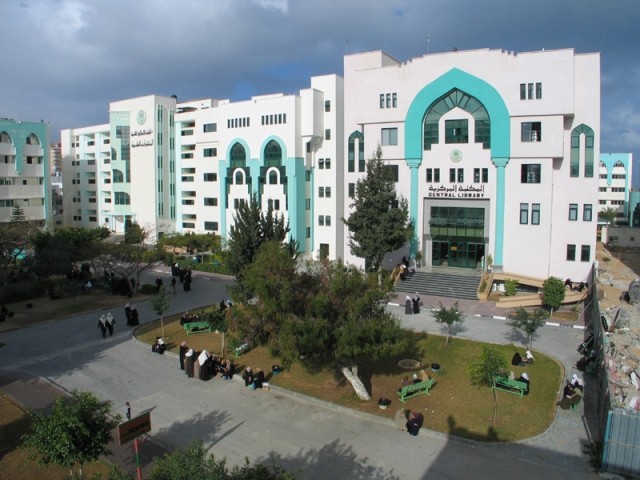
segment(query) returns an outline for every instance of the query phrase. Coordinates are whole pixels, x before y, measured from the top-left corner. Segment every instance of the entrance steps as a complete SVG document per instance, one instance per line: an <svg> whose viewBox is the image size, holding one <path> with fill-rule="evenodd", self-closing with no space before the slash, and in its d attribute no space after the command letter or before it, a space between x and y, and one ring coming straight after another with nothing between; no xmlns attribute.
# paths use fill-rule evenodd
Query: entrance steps
<svg viewBox="0 0 640 480"><path fill-rule="evenodd" d="M424 295L474 300L478 300L477 292L481 279L481 272L473 270L445 268L442 271L434 269L430 271L417 271L412 275L408 276L405 281L399 280L395 286L395 291L411 295L417 292Z"/></svg>

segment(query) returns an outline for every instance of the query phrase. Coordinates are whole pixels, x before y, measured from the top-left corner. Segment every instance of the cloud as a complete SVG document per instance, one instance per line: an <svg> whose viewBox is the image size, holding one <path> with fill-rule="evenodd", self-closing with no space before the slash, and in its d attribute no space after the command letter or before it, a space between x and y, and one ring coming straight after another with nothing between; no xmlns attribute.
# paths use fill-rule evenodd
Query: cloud
<svg viewBox="0 0 640 480"><path fill-rule="evenodd" d="M282 12L283 13L288 13L288 0L251 0L256 4L263 8L268 9L274 9Z"/></svg>

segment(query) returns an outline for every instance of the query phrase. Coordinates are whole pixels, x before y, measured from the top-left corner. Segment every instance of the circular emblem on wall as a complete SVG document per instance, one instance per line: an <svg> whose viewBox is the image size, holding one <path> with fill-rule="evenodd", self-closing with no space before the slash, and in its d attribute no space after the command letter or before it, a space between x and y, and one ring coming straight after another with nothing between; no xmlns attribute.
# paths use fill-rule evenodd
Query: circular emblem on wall
<svg viewBox="0 0 640 480"><path fill-rule="evenodd" d="M146 121L146 113L143 111L145 110L140 110L137 114L137 121L139 125L143 125Z"/></svg>
<svg viewBox="0 0 640 480"><path fill-rule="evenodd" d="M454 162L459 162L462 158L462 153L460 150L454 149L456 150L452 150L450 154L450 160Z"/></svg>

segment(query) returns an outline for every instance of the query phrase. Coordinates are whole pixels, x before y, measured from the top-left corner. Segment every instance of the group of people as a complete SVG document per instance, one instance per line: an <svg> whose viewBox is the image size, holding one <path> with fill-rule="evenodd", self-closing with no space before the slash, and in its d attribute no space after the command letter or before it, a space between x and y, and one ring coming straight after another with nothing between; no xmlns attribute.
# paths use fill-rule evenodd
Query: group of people
<svg viewBox="0 0 640 480"><path fill-rule="evenodd" d="M157 353L163 355L166 350L166 345L163 338L161 337L156 337L155 343L152 346L152 352Z"/></svg>
<svg viewBox="0 0 640 480"><path fill-rule="evenodd" d="M422 301L417 291L413 297L407 295L405 301L405 314L419 314L421 310Z"/></svg>
<svg viewBox="0 0 640 480"><path fill-rule="evenodd" d="M124 308L127 321L127 326L136 326L140 324L139 319L139 315L135 304L131 305L127 303Z"/></svg>
<svg viewBox="0 0 640 480"><path fill-rule="evenodd" d="M101 315L99 319L98 326L101 332L103 338L106 338L107 331L109 334L109 336L112 336L114 331L115 321L113 316L109 311L109 313Z"/></svg>
<svg viewBox="0 0 640 480"><path fill-rule="evenodd" d="M177 262L171 268L172 277L178 277L180 282L183 286L184 291L191 291L192 275L192 271L190 267L185 269L181 268ZM173 278L171 284L175 294L175 282Z"/></svg>
<svg viewBox="0 0 640 480"><path fill-rule="evenodd" d="M180 367L186 374L188 378L197 378L203 381L207 381L219 375L226 380L230 380L235 373L235 367L231 359L226 359L214 354L209 353L206 349L198 352L187 346L186 341L184 341L180 344L179 353L179 357Z"/></svg>
<svg viewBox="0 0 640 480"><path fill-rule="evenodd" d="M265 389L269 390L270 386L266 379L264 372L259 368L254 372L251 367L247 366L242 374L242 378L246 387L252 389L252 390L265 388Z"/></svg>
<svg viewBox="0 0 640 480"><path fill-rule="evenodd" d="M578 404L583 395L584 389L584 384L577 374L573 374L572 378L566 381L561 398L557 403L557 405L566 410L571 408Z"/></svg>
<svg viewBox="0 0 640 480"><path fill-rule="evenodd" d="M535 359L533 355L530 350L526 350L524 357L518 352L515 352L510 363L514 366L524 366L529 365L534 363Z"/></svg>

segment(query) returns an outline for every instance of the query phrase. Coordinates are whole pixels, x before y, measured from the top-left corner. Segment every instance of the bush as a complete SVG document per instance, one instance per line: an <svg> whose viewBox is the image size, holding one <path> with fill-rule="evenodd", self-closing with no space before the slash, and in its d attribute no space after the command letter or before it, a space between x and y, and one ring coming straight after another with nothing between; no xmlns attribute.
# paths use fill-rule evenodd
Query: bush
<svg viewBox="0 0 640 480"><path fill-rule="evenodd" d="M505 282L505 295L508 296L514 296L516 295L517 287L519 283L518 280L512 279L506 279Z"/></svg>
<svg viewBox="0 0 640 480"><path fill-rule="evenodd" d="M46 283L38 280L25 280L4 285L0 291L0 303L9 303L38 298L45 295L47 288Z"/></svg>
<svg viewBox="0 0 640 480"><path fill-rule="evenodd" d="M146 283L141 285L140 289L140 293L141 293L145 295L152 295L156 294L157 289L156 285Z"/></svg>

